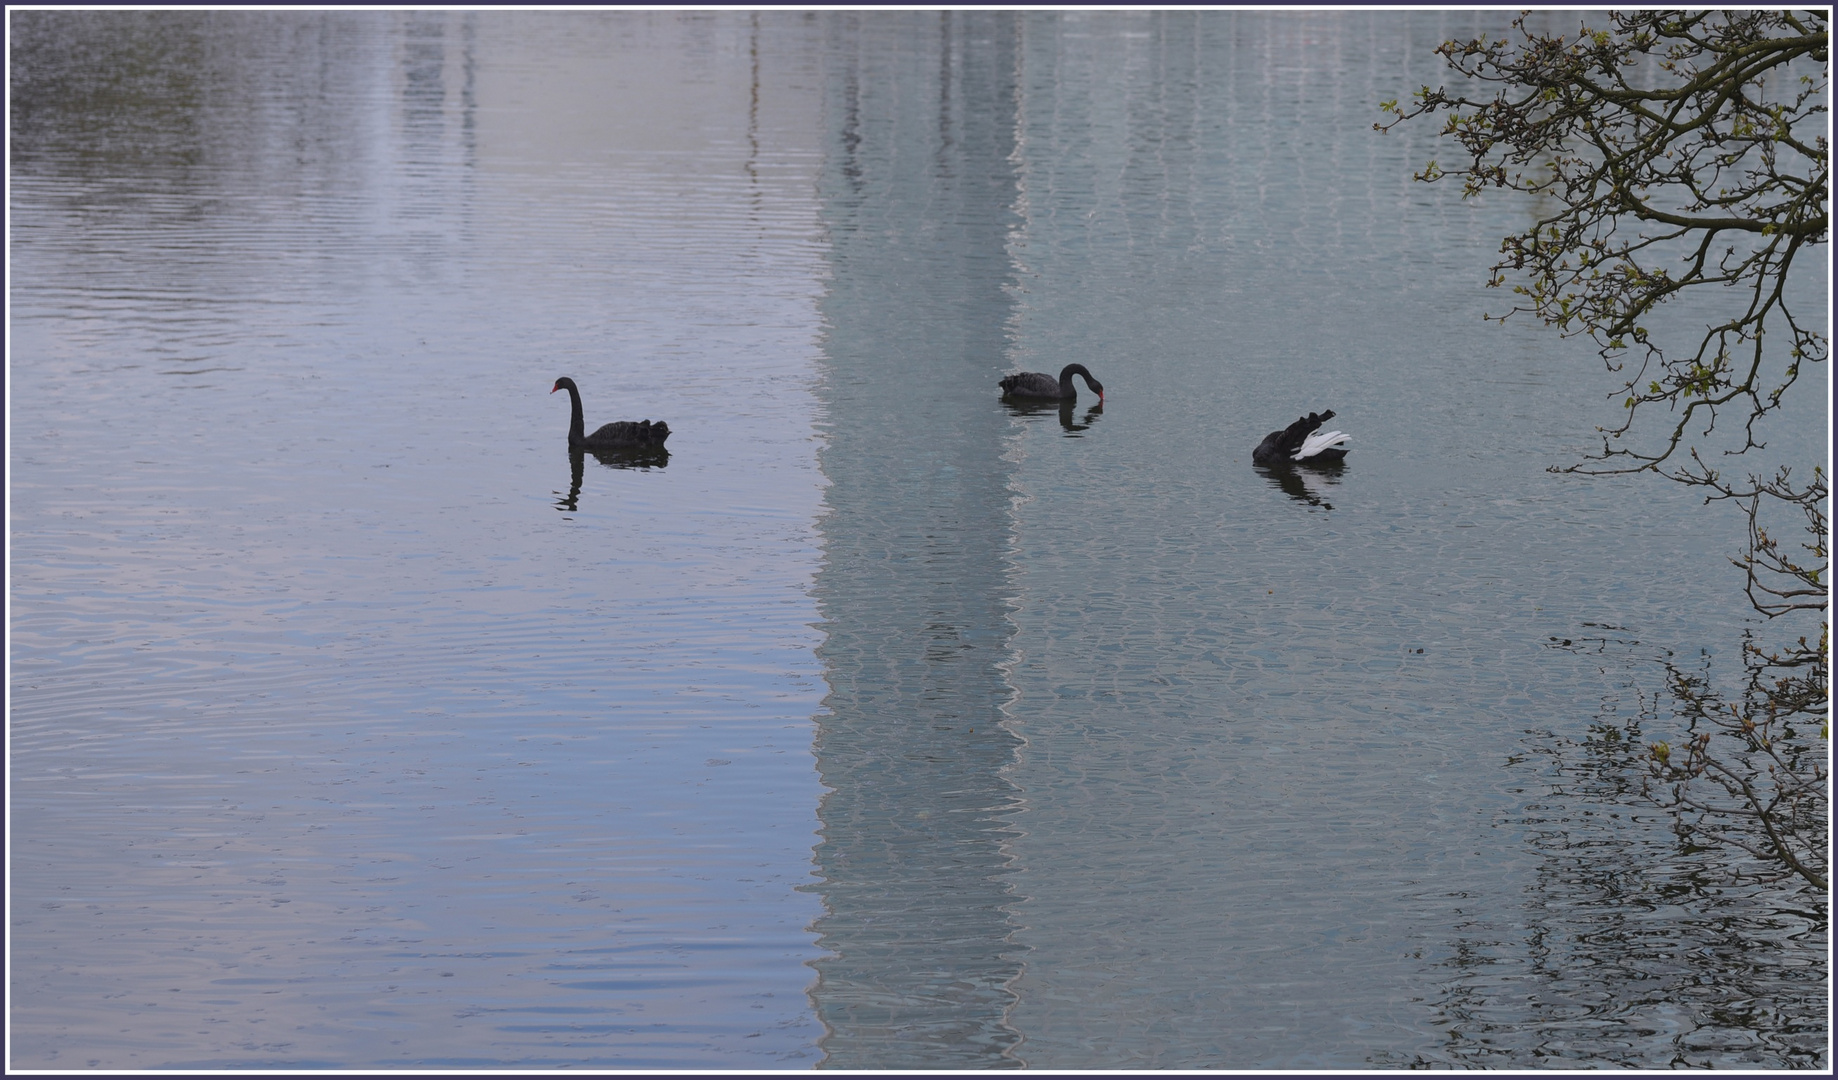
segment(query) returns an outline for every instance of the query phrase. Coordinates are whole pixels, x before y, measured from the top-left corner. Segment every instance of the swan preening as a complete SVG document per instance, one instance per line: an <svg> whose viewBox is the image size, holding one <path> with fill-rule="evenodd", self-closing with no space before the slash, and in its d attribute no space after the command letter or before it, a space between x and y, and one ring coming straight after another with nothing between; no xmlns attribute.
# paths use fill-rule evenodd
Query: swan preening
<svg viewBox="0 0 1838 1080"><path fill-rule="evenodd" d="M1073 363L1064 367L1057 379L1044 373L1030 372L1012 375L1002 378L999 384L1005 396L1018 399L1075 401L1077 394L1072 379L1074 375L1083 376L1090 390L1103 400L1104 388L1082 364Z"/></svg>
<svg viewBox="0 0 1838 1080"><path fill-rule="evenodd" d="M571 404L571 420L568 438L569 446L573 449L590 451L653 448L661 449L670 432L666 424L661 421L654 423L647 419L639 422L621 421L605 424L590 435L585 434L583 412L578 388L570 377L560 377L556 381L550 393L565 389L569 392Z"/></svg>
<svg viewBox="0 0 1838 1080"><path fill-rule="evenodd" d="M1270 433L1253 451L1253 462L1260 465L1288 464L1292 463L1315 464L1338 463L1345 458L1347 451L1344 446L1351 436L1337 431L1322 432L1317 430L1336 414L1331 410L1320 413L1311 413L1299 419L1283 430Z"/></svg>

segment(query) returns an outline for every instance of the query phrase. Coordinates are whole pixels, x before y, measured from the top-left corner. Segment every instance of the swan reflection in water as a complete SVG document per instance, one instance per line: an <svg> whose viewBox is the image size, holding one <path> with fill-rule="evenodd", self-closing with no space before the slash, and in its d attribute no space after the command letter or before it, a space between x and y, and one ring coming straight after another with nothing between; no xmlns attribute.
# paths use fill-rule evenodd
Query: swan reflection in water
<svg viewBox="0 0 1838 1080"><path fill-rule="evenodd" d="M609 468L647 471L666 467L670 456L669 451L661 446L646 446L620 450L605 450L586 452L578 449L569 451L571 475L570 489L566 495L556 492L555 509L565 513L577 511L585 473L585 459L589 453L601 464Z"/></svg>
<svg viewBox="0 0 1838 1080"><path fill-rule="evenodd" d="M1317 484L1321 486L1337 486L1347 467L1343 460L1318 464L1298 465L1254 465L1253 469L1290 497L1307 504L1330 510L1334 507L1316 488Z"/></svg>
<svg viewBox="0 0 1838 1080"><path fill-rule="evenodd" d="M1021 418L1056 412L1061 426L1067 433L1067 437L1079 437L1079 433L1085 431L1102 416L1104 405L1102 399L1087 409L1082 419L1075 419L1076 402L1072 400L1050 401L1032 401L1009 399L1003 402L1011 414Z"/></svg>

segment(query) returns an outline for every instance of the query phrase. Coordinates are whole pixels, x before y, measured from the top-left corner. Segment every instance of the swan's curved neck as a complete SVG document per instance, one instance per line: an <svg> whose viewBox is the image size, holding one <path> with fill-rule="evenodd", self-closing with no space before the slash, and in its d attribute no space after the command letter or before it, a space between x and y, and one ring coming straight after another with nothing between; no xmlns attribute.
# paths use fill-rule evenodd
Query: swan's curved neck
<svg viewBox="0 0 1838 1080"><path fill-rule="evenodd" d="M571 446L578 446L584 439L584 416L580 397L577 388L571 384L565 387L570 396L571 419L568 439Z"/></svg>

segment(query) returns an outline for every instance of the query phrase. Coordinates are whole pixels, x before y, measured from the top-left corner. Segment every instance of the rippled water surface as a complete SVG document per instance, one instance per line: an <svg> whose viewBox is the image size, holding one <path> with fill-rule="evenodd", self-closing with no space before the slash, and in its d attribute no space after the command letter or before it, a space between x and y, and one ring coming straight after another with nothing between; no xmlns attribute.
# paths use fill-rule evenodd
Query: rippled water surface
<svg viewBox="0 0 1838 1080"><path fill-rule="evenodd" d="M1535 209L1410 182L1438 149L1433 128L1374 134L1377 102L1442 78L1433 45L1496 19L1472 14L13 12L9 375L11 1060L19 1068L925 1067L1823 1066L1827 1041L1826 916L1814 897L1722 882L1680 853L1661 816L1616 799L1617 762L1576 749L1605 724L1665 726L1647 654L1734 651L1751 618L1729 566L1742 523L1657 482L1549 474L1588 448L1610 387L1589 350L1528 325L1486 326L1488 257ZM1323 407L1354 437L1344 469L1295 475L1252 468L1248 451L1271 428ZM580 382L589 421L666 419L667 456L570 459L557 375ZM995 380L1078 360L1106 385L1069 409L1005 407ZM1817 405L1786 417L1774 446L1822 459L1827 418Z"/></svg>

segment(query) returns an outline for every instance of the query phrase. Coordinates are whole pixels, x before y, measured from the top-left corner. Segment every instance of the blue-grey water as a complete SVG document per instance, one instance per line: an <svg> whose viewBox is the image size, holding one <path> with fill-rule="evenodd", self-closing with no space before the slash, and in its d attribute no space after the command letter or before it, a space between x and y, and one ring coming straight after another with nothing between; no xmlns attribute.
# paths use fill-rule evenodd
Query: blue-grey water
<svg viewBox="0 0 1838 1080"><path fill-rule="evenodd" d="M1705 656L1732 680L1751 613L1729 561L1745 535L1738 516L1654 479L1551 474L1592 448L1615 386L1586 344L1498 314L1503 298L1481 287L1500 238L1540 212L1526 200L1411 182L1442 145L1431 122L1375 134L1378 102L1444 79L1436 43L1506 23L1505 13L11 12L9 479L10 1060L12 1068L923 1068L1822 1067L1829 1063L1827 920L1821 897L1721 876L1714 854L1684 852L1596 735L1671 737L1659 655ZM1300 413L1330 407L1353 442L1343 470L1292 474L1253 469L1249 448ZM570 460L557 375L580 382L589 421L666 419L668 457ZM1004 406L996 379L1080 361L1106 385L1068 410ZM1785 460L1827 459L1827 407L1815 388L1771 432Z"/></svg>

